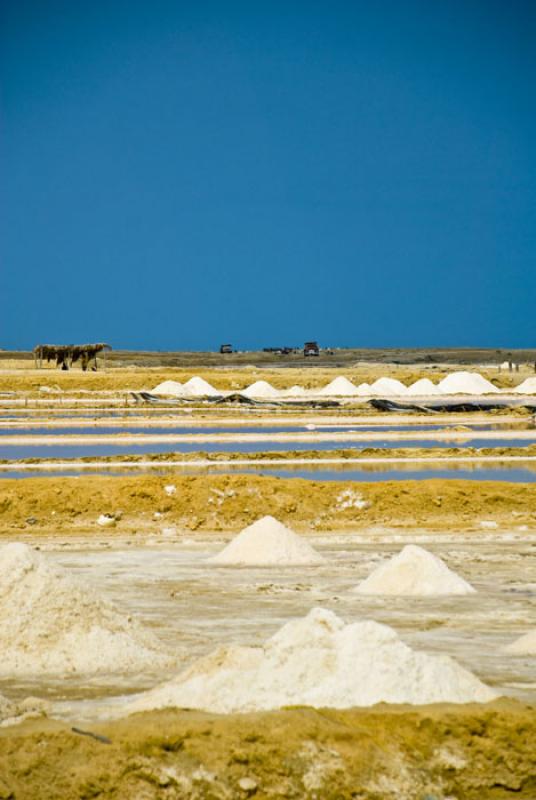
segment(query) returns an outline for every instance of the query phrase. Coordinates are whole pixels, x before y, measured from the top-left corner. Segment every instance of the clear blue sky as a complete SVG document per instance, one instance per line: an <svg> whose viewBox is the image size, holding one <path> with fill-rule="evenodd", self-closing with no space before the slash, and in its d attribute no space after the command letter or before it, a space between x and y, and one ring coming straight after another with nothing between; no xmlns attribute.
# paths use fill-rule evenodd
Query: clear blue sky
<svg viewBox="0 0 536 800"><path fill-rule="evenodd" d="M0 347L25 348L40 342L109 341L114 347L158 349L213 349L228 341L241 348L301 343L311 338L331 346L536 346L536 4L531 0L337 0L327 2L162 0L3 0L0 6L1 242Z"/></svg>

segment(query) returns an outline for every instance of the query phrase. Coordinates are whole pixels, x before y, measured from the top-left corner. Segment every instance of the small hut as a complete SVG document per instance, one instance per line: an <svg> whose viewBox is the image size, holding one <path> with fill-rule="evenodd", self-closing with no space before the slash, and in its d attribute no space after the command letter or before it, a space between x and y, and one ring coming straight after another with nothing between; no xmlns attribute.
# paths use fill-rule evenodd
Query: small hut
<svg viewBox="0 0 536 800"><path fill-rule="evenodd" d="M36 367L41 368L44 360L48 362L55 361L57 367L61 367L62 370L69 370L73 364L79 361L83 371L87 370L89 365L93 362L91 369L97 371L97 355L103 352L104 360L104 366L106 366L106 352L112 350L111 346L105 343L93 343L95 344L72 345L37 345L33 350L34 359Z"/></svg>

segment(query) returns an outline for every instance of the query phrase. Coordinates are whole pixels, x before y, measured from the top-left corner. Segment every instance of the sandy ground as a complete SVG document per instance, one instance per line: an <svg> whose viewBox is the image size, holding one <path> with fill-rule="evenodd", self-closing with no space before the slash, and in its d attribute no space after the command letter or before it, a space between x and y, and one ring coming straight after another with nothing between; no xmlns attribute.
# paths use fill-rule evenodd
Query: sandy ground
<svg viewBox="0 0 536 800"><path fill-rule="evenodd" d="M505 800L512 797L535 800L534 742L536 738L536 712L520 704L502 701L483 707L382 708L370 711L339 711L298 708L271 713L219 716L178 710L139 715L123 721L92 727L105 741L73 732L70 725L48 721L30 721L15 729L0 731L0 796L3 800L100 799L105 800L229 800L233 798L306 798L320 800L443 800Z"/></svg>
<svg viewBox="0 0 536 800"><path fill-rule="evenodd" d="M133 532L173 523L182 529L200 531L239 530L264 514L270 514L299 530L351 530L368 528L372 525L393 525L403 528L425 525L436 530L464 530L477 527L482 519L494 520L500 525L536 525L536 486L530 484L429 480L368 483L306 481L298 478L282 479L251 475L172 476L176 491L171 497L166 494L165 487L170 481L167 476L114 476L86 475L82 477L28 478L22 481L14 479L0 479L0 534L6 538L25 531L100 534L96 521L100 514L121 512L116 531ZM370 505L363 510L345 506L339 498L347 490L366 500ZM154 520L155 512L161 516Z"/></svg>

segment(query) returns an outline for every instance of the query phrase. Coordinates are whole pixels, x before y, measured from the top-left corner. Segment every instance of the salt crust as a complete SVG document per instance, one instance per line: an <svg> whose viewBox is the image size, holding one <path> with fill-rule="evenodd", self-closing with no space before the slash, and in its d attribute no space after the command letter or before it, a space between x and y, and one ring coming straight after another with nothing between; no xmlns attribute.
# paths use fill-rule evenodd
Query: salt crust
<svg viewBox="0 0 536 800"><path fill-rule="evenodd" d="M407 545L400 553L381 565L375 570L360 584L353 591L360 594L407 595L421 596L442 595L461 595L474 593L475 589L466 581L454 572L450 570L443 560L421 547L414 545Z"/></svg>
<svg viewBox="0 0 536 800"><path fill-rule="evenodd" d="M260 566L277 564L282 565L304 565L321 563L325 560L306 541L273 517L268 515L258 520L243 530L217 555L209 559L210 563L232 565L252 565Z"/></svg>
<svg viewBox="0 0 536 800"><path fill-rule="evenodd" d="M271 384L263 380L260 380L255 382L242 391L241 394L248 397L257 397L261 398L266 397L277 397L279 394L278 390L274 388Z"/></svg>
<svg viewBox="0 0 536 800"><path fill-rule="evenodd" d="M448 656L437 656L415 651L405 644L391 627L371 621L361 621L347 625L332 611L316 607L305 617L287 623L261 647L233 646L219 649L198 661L171 681L139 696L122 709L127 713L169 707L194 708L219 713L228 713L275 709L287 705L343 708L373 705L380 702L422 704L441 702L488 702L498 694Z"/></svg>
<svg viewBox="0 0 536 800"><path fill-rule="evenodd" d="M503 648L503 651L515 655L536 655L536 628L535 628Z"/></svg>
<svg viewBox="0 0 536 800"><path fill-rule="evenodd" d="M501 392L500 390L478 373L473 373L465 371L451 373L436 386L440 394L472 394L476 395Z"/></svg>
<svg viewBox="0 0 536 800"><path fill-rule="evenodd" d="M73 578L64 570L49 563L47 558L23 543L11 543L0 547L0 616L2 623L0 630L0 676L34 676L44 674L64 675L76 673L89 674L152 670L169 664L170 660L154 635L142 628L128 616L120 614L113 606L96 598L95 594Z"/></svg>

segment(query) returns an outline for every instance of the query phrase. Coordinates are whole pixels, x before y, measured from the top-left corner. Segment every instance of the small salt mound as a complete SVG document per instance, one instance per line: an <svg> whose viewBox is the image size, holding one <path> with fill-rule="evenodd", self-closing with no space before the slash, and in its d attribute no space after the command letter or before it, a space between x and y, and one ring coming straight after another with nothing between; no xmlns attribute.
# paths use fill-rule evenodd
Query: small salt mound
<svg viewBox="0 0 536 800"><path fill-rule="evenodd" d="M195 708L218 713L231 713L275 709L288 705L342 708L370 706L380 702L420 704L443 702L489 702L498 694L448 656L430 655L413 650L402 641L392 628L372 621L362 621L347 625L333 612L317 607L305 617L287 623L261 647L235 647L223 648L200 660L173 680L145 693L126 705L126 713L168 707Z"/></svg>
<svg viewBox="0 0 536 800"><path fill-rule="evenodd" d="M304 387L300 385L294 385L284 392L284 393L289 396L302 396L306 394L306 391Z"/></svg>
<svg viewBox="0 0 536 800"><path fill-rule="evenodd" d="M531 377L526 379L519 385L512 390L515 392L521 394L536 394L536 377Z"/></svg>
<svg viewBox="0 0 536 800"><path fill-rule="evenodd" d="M327 385L320 390L317 394L331 396L354 396L358 393L356 385L343 376L338 376Z"/></svg>
<svg viewBox="0 0 536 800"><path fill-rule="evenodd" d="M184 389L190 394L194 396L216 396L220 394L212 385L203 379L197 376L194 376L187 381L184 385Z"/></svg>
<svg viewBox="0 0 536 800"><path fill-rule="evenodd" d="M253 565L260 566L276 564L281 565L302 565L322 563L324 560L307 542L277 520L271 516L265 516L243 530L231 542L221 553L210 559L211 563L233 565Z"/></svg>
<svg viewBox="0 0 536 800"><path fill-rule="evenodd" d="M409 395L418 396L425 396L439 394L437 386L428 378L423 378L418 380L409 386L406 393Z"/></svg>
<svg viewBox="0 0 536 800"><path fill-rule="evenodd" d="M365 382L358 385L356 394L360 396L371 396L372 392L370 384L369 384Z"/></svg>
<svg viewBox="0 0 536 800"><path fill-rule="evenodd" d="M536 655L536 629L534 629L503 648L503 651L515 655Z"/></svg>
<svg viewBox="0 0 536 800"><path fill-rule="evenodd" d="M255 382L241 392L242 395L253 398L256 397L262 398L279 396L279 392L269 383L263 380L260 380Z"/></svg>
<svg viewBox="0 0 536 800"><path fill-rule="evenodd" d="M184 395L185 391L183 386L181 383L171 380L167 380L157 385L154 389L150 392L155 395L180 396Z"/></svg>
<svg viewBox="0 0 536 800"><path fill-rule="evenodd" d="M496 393L501 391L479 373L472 373L465 371L459 371L449 375L440 382L437 387L440 394L473 394L477 395L491 393Z"/></svg>
<svg viewBox="0 0 536 800"><path fill-rule="evenodd" d="M372 384L370 388L372 394L378 395L395 396L405 395L407 392L407 387L400 381L386 377L381 377Z"/></svg>
<svg viewBox="0 0 536 800"><path fill-rule="evenodd" d="M435 555L416 545L408 545L398 554L372 572L354 591L360 594L406 595L425 596L435 595L466 594L474 593L475 589L461 577L449 569L445 563Z"/></svg>
<svg viewBox="0 0 536 800"><path fill-rule="evenodd" d="M0 547L0 653L0 676L87 673L119 673L160 668L170 661L153 634L144 630L128 616L123 616L111 605L96 598L95 593L69 576L64 570L52 566L44 556L21 543L12 543Z"/></svg>

